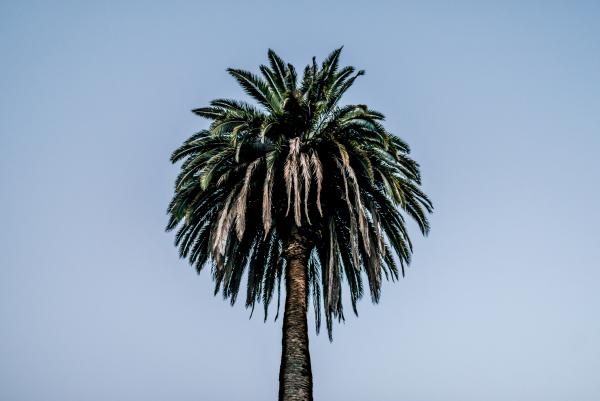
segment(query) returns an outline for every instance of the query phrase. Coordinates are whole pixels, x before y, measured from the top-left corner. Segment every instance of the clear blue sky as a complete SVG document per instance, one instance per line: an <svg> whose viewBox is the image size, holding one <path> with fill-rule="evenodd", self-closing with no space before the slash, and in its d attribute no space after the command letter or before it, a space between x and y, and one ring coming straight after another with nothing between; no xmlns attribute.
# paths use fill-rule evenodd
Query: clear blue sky
<svg viewBox="0 0 600 401"><path fill-rule="evenodd" d="M436 205L430 238L417 240L414 260L405 280L384 286L381 304L360 303L359 315L336 327L332 345L324 334L311 337L316 400L376 401L591 401L600 400L600 162L600 3L592 1L404 2L163 2L1 2L0 6L0 399L13 401L162 400L258 401L276 399L280 351L280 322L263 324L260 315L250 320L242 304L231 307L213 294L209 273L198 276L177 254L172 235L163 232L176 169L167 160L173 148L207 123L189 112L214 98L242 96L225 71L228 66L255 70L265 59L269 46L299 67L344 43L343 62L367 69L345 101L369 104L387 115L387 127L410 143L422 166L425 188Z"/></svg>

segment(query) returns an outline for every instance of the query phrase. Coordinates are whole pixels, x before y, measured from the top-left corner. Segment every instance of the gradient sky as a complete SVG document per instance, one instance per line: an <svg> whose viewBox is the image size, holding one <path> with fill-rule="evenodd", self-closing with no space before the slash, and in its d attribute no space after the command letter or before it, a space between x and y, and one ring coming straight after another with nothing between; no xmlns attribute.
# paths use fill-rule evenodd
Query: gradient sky
<svg viewBox="0 0 600 401"><path fill-rule="evenodd" d="M600 399L600 161L600 3L592 1L404 2L229 2L51 2L4 1L0 3L0 335L0 399L57 401L156 400L256 401L277 399L281 321L264 323L260 314L251 319L241 303L232 308L219 296L213 297L209 272L199 275L176 254L172 233L165 233L166 211L177 169L167 161L173 148L208 123L189 112L214 98L243 96L225 70L228 66L256 70L270 47L301 69L314 54L321 61L334 47L345 45L342 62L366 69L344 101L368 104L387 115L387 128L408 141L422 167L425 188L436 206L429 238L416 238L415 258L404 280L384 286L381 302L374 307L367 298L359 306L360 319L350 315L346 323L335 327L333 343L310 330L316 400L377 401L594 401Z"/></svg>

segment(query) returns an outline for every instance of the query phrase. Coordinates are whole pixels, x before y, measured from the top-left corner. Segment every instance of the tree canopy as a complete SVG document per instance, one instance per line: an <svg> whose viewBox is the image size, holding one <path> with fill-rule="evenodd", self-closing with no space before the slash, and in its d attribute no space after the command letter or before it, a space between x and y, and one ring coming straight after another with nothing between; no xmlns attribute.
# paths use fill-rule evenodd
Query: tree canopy
<svg viewBox="0 0 600 401"><path fill-rule="evenodd" d="M379 300L383 278L396 281L411 261L412 246L405 219L412 218L425 236L429 230L427 215L434 208L421 187L419 165L411 158L408 144L388 131L383 125L384 115L364 105L340 105L342 96L364 72L351 66L339 66L341 48L334 51L318 66L314 58L299 77L293 65L286 63L271 49L268 53L268 65L261 65L259 74L228 68L229 73L252 99L253 103L230 99L215 99L207 106L192 111L210 121L210 126L191 136L171 156L172 163L182 162L173 198L168 208L168 230L177 229L175 240L181 256L188 259L199 271L209 264L215 284L215 294L220 292L234 305L246 271L246 306L252 309L262 301L266 318L276 290L279 305L280 283L286 264L281 251L292 230L300 230L307 239L310 250L308 265L308 288L315 311L317 333L323 313L330 338L334 319L344 320L342 289L347 287L353 311L357 314L357 301L364 295L365 280L372 302Z"/></svg>

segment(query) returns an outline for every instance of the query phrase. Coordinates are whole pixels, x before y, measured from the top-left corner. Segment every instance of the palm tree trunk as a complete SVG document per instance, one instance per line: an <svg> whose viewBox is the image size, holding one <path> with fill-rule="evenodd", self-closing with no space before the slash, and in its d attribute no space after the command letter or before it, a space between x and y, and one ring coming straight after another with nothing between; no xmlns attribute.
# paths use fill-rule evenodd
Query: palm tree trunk
<svg viewBox="0 0 600 401"><path fill-rule="evenodd" d="M284 250L287 263L286 270L286 294L282 343L282 355L279 380L279 401L312 401L312 375L310 358L307 319L306 313L308 296L307 291L307 275L309 248L307 239L300 234L294 229Z"/></svg>

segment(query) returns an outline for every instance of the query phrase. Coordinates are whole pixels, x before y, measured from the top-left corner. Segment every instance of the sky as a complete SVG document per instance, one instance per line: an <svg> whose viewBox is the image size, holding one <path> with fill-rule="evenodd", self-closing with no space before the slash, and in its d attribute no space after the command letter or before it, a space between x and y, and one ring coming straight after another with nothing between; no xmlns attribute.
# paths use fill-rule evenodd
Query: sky
<svg viewBox="0 0 600 401"><path fill-rule="evenodd" d="M208 125L189 111L220 97L245 97L224 69L234 67L256 71L271 48L300 69L314 56L321 61L332 49L344 45L342 63L367 70L342 101L365 104L386 114L386 128L405 139L422 167L423 187L435 204L430 236L421 239L412 225L416 254L404 280L385 284L378 306L365 299L359 305L359 314L336 326L332 343L309 322L315 400L442 401L590 401L600 399L600 209L600 3L592 1L410 2L396 1L222 2L56 2L2 1L0 9L0 399L15 401L177 400L246 401L277 399L282 320L264 322L259 312L251 320L242 303L233 307L216 295L207 270L198 276L173 246L173 233L165 233L166 213L178 167L169 164L170 153L190 135Z"/></svg>

